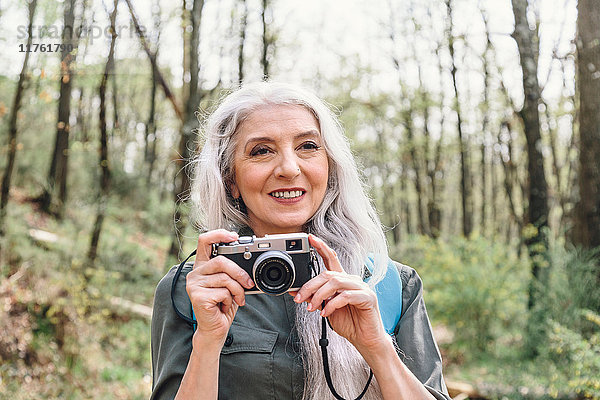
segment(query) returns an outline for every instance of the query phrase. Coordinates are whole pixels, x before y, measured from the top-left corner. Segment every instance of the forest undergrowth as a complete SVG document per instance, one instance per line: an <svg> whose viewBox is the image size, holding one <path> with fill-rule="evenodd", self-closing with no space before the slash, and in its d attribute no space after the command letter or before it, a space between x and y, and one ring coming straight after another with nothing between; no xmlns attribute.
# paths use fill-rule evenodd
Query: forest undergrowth
<svg viewBox="0 0 600 400"><path fill-rule="evenodd" d="M9 208L7 231L1 242L0 285L0 320L4 333L0 338L0 398L21 399L139 399L148 398L151 385L150 318L114 303L115 298L151 307L155 285L176 260L166 257L170 243L172 209L151 193L135 210L120 203L110 203L100 242L99 257L92 266L85 261L94 214L93 206L70 207L64 222L45 217L24 197ZM600 398L600 297L592 275L597 254L585 253L554 246L551 288L543 305L546 309L548 334L539 341L537 358L526 358L523 348L527 308L528 261L509 246L481 237L434 240L419 236L408 236L402 241L402 245L391 250L391 256L415 268L424 281L424 295L433 326L448 333L440 345L444 358L446 379L468 382L486 399L569 399ZM190 227L181 249L187 251L195 245L194 235Z"/></svg>

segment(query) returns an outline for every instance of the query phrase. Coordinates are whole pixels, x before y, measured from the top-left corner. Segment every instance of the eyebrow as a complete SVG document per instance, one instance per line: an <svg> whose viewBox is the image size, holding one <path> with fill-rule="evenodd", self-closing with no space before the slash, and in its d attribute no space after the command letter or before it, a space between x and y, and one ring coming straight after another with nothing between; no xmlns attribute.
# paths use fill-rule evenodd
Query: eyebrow
<svg viewBox="0 0 600 400"><path fill-rule="evenodd" d="M244 147L244 151L247 151L249 145L258 142L274 142L273 138L269 136L262 136L256 137L251 138L246 142ZM295 140L301 139L307 137L320 137L320 133L316 130L308 130L310 131L301 132L293 136Z"/></svg>

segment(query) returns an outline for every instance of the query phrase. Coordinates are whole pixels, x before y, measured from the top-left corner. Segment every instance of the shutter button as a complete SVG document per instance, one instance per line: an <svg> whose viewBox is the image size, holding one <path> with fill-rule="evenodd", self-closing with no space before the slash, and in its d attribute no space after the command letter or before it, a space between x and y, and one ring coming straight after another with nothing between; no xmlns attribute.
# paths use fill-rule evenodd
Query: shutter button
<svg viewBox="0 0 600 400"><path fill-rule="evenodd" d="M230 333L230 335L228 335L225 341L224 345L228 347L233 343L233 337Z"/></svg>

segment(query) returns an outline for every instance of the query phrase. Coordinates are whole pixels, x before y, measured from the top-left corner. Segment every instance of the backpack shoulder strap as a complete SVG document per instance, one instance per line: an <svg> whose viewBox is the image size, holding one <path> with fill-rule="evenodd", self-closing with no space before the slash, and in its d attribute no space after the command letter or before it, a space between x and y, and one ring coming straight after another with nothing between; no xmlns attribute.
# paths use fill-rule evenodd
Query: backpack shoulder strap
<svg viewBox="0 0 600 400"><path fill-rule="evenodd" d="M386 332L391 335L394 333L396 327L399 323L402 311L402 283L399 272L394 262L388 258L388 266L386 274L382 280L377 283L374 290L377 296L380 313ZM372 271L374 264L373 256L370 254L365 263L368 270Z"/></svg>

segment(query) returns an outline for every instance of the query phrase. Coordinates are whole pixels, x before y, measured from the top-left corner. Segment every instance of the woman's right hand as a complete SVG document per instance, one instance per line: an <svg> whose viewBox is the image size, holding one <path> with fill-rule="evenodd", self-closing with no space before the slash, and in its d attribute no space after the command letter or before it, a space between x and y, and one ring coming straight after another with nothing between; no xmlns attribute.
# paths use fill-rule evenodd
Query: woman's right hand
<svg viewBox="0 0 600 400"><path fill-rule="evenodd" d="M254 284L247 272L232 261L222 255L211 259L212 244L233 242L238 239L238 234L223 229L219 229L200 234L198 240L196 258L192 271L188 273L186 280L186 290L191 301L197 324L193 340L194 346L213 346L220 351L224 343L226 336L236 314L238 307L245 305L245 297L244 288L252 288Z"/></svg>

